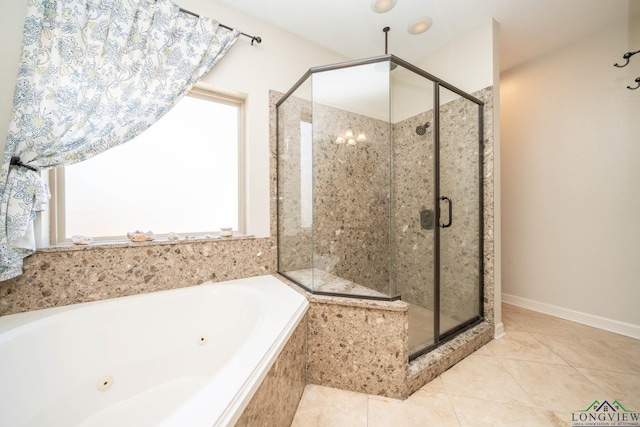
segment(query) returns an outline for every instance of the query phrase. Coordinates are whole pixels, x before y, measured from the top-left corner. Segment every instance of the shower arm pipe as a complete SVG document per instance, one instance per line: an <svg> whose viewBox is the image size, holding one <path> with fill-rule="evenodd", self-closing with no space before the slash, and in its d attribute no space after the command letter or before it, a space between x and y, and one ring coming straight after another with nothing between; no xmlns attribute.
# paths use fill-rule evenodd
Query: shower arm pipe
<svg viewBox="0 0 640 427"><path fill-rule="evenodd" d="M240 32L241 35L247 37L251 39L251 45L253 46L256 41L259 45L262 41L261 37L257 36L253 36L245 33L244 32ZM190 11L183 8L178 9L184 13L191 15L199 19L200 15ZM219 26L229 30L233 30L233 28L218 22Z"/></svg>
<svg viewBox="0 0 640 427"><path fill-rule="evenodd" d="M390 30L390 26L389 28L388 26L383 28L383 31L385 35L385 55L389 54L388 53L388 33Z"/></svg>

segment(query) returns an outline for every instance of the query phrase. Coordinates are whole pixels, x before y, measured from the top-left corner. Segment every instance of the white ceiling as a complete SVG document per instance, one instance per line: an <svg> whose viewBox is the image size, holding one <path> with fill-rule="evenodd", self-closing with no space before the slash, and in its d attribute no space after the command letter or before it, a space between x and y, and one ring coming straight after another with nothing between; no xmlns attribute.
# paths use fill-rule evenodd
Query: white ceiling
<svg viewBox="0 0 640 427"><path fill-rule="evenodd" d="M353 59L379 55L384 53L384 35L381 28L389 25L389 52L412 63L419 62L433 52L495 18L500 23L500 70L508 69L588 34L613 22L640 14L640 0L399 0L392 10L383 14L374 13L371 8L371 0L220 0L225 3L259 19L270 23ZM433 27L421 35L410 35L407 31L408 23L418 17L427 15L433 19ZM241 29L250 33L252 29Z"/></svg>

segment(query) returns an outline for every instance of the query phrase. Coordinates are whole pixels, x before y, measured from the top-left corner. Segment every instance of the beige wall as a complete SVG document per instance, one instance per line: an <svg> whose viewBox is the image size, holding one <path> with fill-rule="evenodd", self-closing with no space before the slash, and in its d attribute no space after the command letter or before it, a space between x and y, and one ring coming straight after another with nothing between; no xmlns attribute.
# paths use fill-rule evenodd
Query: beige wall
<svg viewBox="0 0 640 427"><path fill-rule="evenodd" d="M621 69L613 67L614 62L620 62L623 54L640 48L640 16L632 21L628 19L507 72L501 76L502 188L503 259L502 263L503 293L617 321L640 325L640 194L640 92L626 89L640 74L640 57L634 57L628 67Z"/></svg>
<svg viewBox="0 0 640 427"><path fill-rule="evenodd" d="M494 69L497 69L494 60L494 40L497 40L497 35L494 31L495 21L491 20L474 29L470 29L469 33L457 40L442 48L423 60L415 64L430 73L463 90L468 93L472 93L490 86L494 86Z"/></svg>

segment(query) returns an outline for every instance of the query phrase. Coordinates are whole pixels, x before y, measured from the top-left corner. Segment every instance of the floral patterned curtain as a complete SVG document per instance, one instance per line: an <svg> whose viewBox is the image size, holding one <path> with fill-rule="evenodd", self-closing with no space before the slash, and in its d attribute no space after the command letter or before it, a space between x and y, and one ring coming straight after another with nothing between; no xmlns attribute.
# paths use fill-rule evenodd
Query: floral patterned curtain
<svg viewBox="0 0 640 427"><path fill-rule="evenodd" d="M24 28L22 54L15 92L13 109L0 176L0 280L7 280L22 273L22 259L35 251L33 221L37 212L43 210L50 195L40 171L52 167L80 162L134 138L161 117L205 74L218 62L237 40L240 31L227 31L210 18L198 18L182 12L169 0L30 0Z"/></svg>

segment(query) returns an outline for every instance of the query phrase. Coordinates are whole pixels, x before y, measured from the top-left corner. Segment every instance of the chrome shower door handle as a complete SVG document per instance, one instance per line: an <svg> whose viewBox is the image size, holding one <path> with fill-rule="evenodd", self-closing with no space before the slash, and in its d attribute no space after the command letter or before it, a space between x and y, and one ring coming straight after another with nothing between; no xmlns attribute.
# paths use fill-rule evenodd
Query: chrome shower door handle
<svg viewBox="0 0 640 427"><path fill-rule="evenodd" d="M448 223L444 224L440 224L441 229L442 228L446 228L451 226L452 224L452 211L453 207L452 205L452 201L449 197L445 196L441 196L440 199L442 201L446 200L448 203Z"/></svg>

